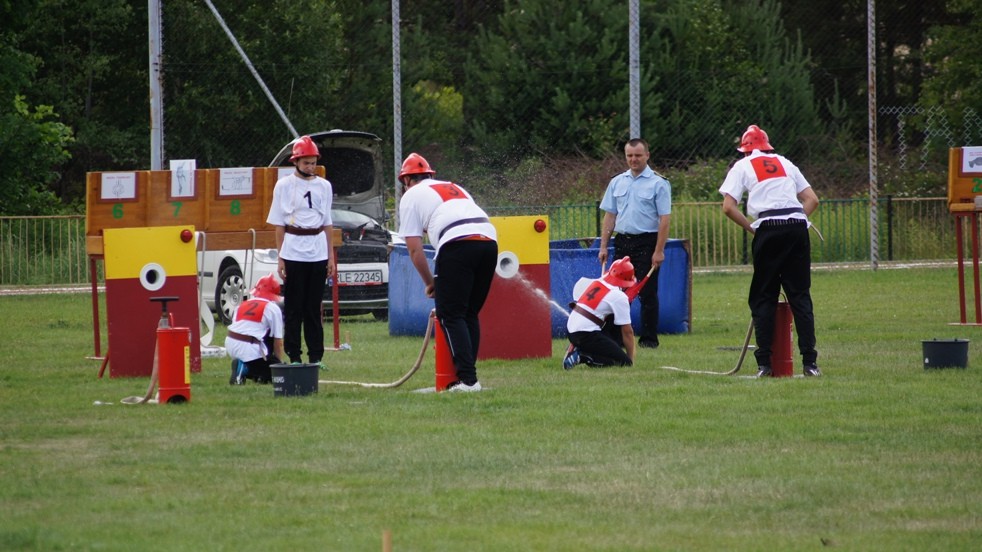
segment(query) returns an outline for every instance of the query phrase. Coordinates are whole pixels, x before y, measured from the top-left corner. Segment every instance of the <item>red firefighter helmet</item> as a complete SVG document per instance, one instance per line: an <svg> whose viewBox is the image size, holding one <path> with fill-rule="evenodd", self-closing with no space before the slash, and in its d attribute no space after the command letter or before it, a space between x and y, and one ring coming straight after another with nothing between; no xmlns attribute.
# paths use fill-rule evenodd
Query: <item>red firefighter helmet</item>
<svg viewBox="0 0 982 552"><path fill-rule="evenodd" d="M434 174L435 172L430 166L426 159L414 152L407 156L402 165L399 175L399 179L402 180L405 176L417 174Z"/></svg>
<svg viewBox="0 0 982 552"><path fill-rule="evenodd" d="M293 143L292 154L290 161L292 162L300 158L313 156L314 157L320 158L319 150L310 137L306 135L301 137Z"/></svg>
<svg viewBox="0 0 982 552"><path fill-rule="evenodd" d="M770 151L774 149L769 142L768 136L765 131L760 128L756 125L750 125L742 136L740 146L736 149L741 152L748 153L756 149L764 151Z"/></svg>
<svg viewBox="0 0 982 552"><path fill-rule="evenodd" d="M251 293L252 296L276 302L281 300L280 294L281 290L280 284L275 278L273 274L268 274L258 280Z"/></svg>
<svg viewBox="0 0 982 552"><path fill-rule="evenodd" d="M627 255L621 259L615 261L611 266L609 270L602 278L605 282L623 288L633 286L636 282L634 267Z"/></svg>

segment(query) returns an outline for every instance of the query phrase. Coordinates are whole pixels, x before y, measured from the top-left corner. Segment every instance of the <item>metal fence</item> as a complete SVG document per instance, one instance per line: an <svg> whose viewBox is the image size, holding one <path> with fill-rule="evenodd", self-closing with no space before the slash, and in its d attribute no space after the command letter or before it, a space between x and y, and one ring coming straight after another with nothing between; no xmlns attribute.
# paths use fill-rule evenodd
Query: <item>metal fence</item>
<svg viewBox="0 0 982 552"><path fill-rule="evenodd" d="M0 285L11 286L89 283L88 262L85 247L85 219L81 215L50 217L0 217ZM953 260L957 257L954 219L947 210L946 198L895 198L887 196L878 199L880 261ZM719 203L677 203L673 205L671 236L690 240L693 267L731 266L749 263L751 237L724 216ZM813 233L812 256L814 263L861 262L870 260L869 217L869 201L865 199L824 200L811 220L824 239ZM581 239L586 246L599 234L601 216L597 203L574 205L499 206L487 209L492 216L544 215L549 217L549 240ZM971 240L966 238L966 257Z"/></svg>
<svg viewBox="0 0 982 552"><path fill-rule="evenodd" d="M33 285L85 283L89 281L88 260L86 249L84 216L0 217L0 285Z"/></svg>

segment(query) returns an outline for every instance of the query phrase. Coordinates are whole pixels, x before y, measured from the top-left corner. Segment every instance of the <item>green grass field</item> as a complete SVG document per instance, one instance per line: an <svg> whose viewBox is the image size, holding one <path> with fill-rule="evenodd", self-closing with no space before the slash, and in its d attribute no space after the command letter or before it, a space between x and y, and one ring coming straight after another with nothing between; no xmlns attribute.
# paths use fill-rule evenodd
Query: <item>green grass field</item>
<svg viewBox="0 0 982 552"><path fill-rule="evenodd" d="M660 350L641 349L634 368L561 370L562 339L553 341L553 358L483 362L478 368L486 392L471 394L413 392L434 385L432 350L419 373L397 390L325 385L311 397L274 397L270 386L229 387L227 359L204 359L202 372L193 376L190 404L122 406L120 398L145 392L147 378L97 378L99 361L85 359L93 350L89 295L0 296L0 317L6 324L0 399L0 550L381 550L386 530L396 551L633 550L977 550L982 548L982 374L979 327L949 325L959 319L956 269L816 270L813 285L823 378L750 379L674 372L661 366L724 372L735 366L750 317L745 302L749 273L694 275L692 333L664 336ZM423 339L388 336L387 326L365 317L341 321L352 350L329 353L327 379L387 382L409 370ZM969 369L923 370L921 339L971 338ZM738 377L754 373L752 356Z"/></svg>

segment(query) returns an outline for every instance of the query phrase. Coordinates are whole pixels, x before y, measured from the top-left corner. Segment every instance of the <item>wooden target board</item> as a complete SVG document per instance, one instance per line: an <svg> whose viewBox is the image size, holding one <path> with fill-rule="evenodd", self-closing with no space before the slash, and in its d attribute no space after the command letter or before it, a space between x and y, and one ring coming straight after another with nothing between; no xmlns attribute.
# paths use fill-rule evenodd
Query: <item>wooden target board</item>
<svg viewBox="0 0 982 552"><path fill-rule="evenodd" d="M198 169L187 173L167 170L149 171L93 172L87 173L86 192L86 250L89 255L101 257L104 253L103 230L109 229L172 226L191 226L207 235L203 247L209 250L224 249L275 248L275 234L273 226L265 222L272 201L273 189L284 168L280 167L243 167L236 168ZM317 174L324 177L324 166L317 166Z"/></svg>
<svg viewBox="0 0 982 552"><path fill-rule="evenodd" d="M962 148L950 148L949 153L948 198L949 212L982 211L982 147L964 147Z"/></svg>

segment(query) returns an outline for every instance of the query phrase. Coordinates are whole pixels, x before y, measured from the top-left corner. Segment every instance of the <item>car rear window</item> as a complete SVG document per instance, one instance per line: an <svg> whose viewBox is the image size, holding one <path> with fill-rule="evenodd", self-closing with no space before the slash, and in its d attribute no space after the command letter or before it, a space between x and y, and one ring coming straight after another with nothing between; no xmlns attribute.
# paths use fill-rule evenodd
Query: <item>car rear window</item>
<svg viewBox="0 0 982 552"><path fill-rule="evenodd" d="M340 197L353 195L370 191L374 183L374 162L372 156L369 152L348 148L322 148L321 153L321 161L325 167L327 179L332 183L334 194Z"/></svg>

